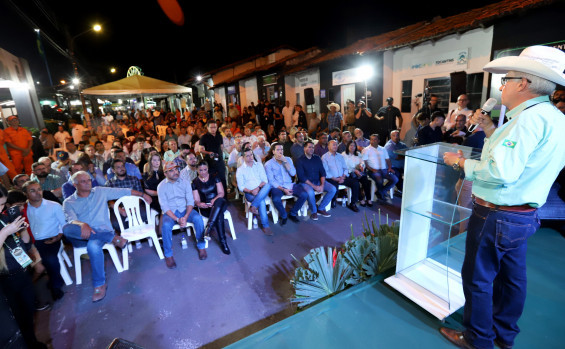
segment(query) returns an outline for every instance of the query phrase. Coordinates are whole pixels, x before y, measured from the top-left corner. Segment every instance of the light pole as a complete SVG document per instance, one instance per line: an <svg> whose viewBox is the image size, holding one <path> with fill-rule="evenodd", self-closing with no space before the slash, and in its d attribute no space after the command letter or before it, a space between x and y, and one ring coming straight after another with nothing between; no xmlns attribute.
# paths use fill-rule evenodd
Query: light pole
<svg viewBox="0 0 565 349"><path fill-rule="evenodd" d="M81 91L80 85L80 81L78 71L78 65L76 61L74 45L75 45L75 40L79 37L83 35L92 31L96 32L100 32L102 28L99 24L95 24L94 26L72 37L69 35L68 43L71 60L73 66L74 76L73 82L77 87L77 91L79 95L82 105L85 116L86 118L87 112L85 101Z"/></svg>

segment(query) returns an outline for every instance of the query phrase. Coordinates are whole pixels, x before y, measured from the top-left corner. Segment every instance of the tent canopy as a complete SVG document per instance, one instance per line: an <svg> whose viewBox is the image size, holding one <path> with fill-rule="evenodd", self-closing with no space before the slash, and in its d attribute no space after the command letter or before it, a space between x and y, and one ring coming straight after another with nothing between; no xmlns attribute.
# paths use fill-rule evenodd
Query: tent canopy
<svg viewBox="0 0 565 349"><path fill-rule="evenodd" d="M81 92L85 95L135 95L158 94L167 94L188 93L192 91L191 88L140 75L135 75L112 82L85 89Z"/></svg>

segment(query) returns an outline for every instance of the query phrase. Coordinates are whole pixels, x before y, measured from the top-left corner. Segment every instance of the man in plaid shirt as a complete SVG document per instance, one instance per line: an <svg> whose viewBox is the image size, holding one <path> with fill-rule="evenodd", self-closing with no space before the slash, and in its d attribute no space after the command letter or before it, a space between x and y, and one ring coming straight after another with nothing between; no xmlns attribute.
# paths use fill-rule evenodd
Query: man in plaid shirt
<svg viewBox="0 0 565 349"><path fill-rule="evenodd" d="M120 159L114 159L112 163L112 168L115 175L110 179L106 182L105 186L115 188L126 188L135 190L141 192L143 192L142 186L140 181L137 177L127 175L125 164L125 162Z"/></svg>

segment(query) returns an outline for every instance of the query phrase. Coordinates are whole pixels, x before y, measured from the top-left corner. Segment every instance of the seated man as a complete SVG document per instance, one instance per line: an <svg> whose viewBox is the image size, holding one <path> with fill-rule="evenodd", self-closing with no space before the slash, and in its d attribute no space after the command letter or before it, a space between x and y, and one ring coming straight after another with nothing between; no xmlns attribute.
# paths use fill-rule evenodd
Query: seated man
<svg viewBox="0 0 565 349"><path fill-rule="evenodd" d="M404 173L404 164L405 160L404 156L396 153L396 151L408 148L404 142L400 141L400 130L393 130L390 134L390 140L386 143L384 147L387 151L391 162L392 168L395 174L398 179L396 186L397 190L401 195L402 191L402 186L403 182L402 178Z"/></svg>
<svg viewBox="0 0 565 349"><path fill-rule="evenodd" d="M60 177L64 178L65 180L69 178L69 173L70 165L72 164L67 152L65 151L58 151L57 154L57 161L56 161L51 164L51 168L56 171L59 172Z"/></svg>
<svg viewBox="0 0 565 349"><path fill-rule="evenodd" d="M112 179L114 175L113 170L111 166L113 160L118 159L125 163L126 171L128 175L133 176L141 180L142 176L140 171L138 167L134 164L127 161L125 152L121 149L114 149L113 147L113 152L110 154L113 154L112 159L105 163L105 167L108 162L108 166L107 172L104 172L108 180Z"/></svg>
<svg viewBox="0 0 565 349"><path fill-rule="evenodd" d="M200 261L207 259L206 244L203 234L204 226L202 218L198 212L194 209L194 201L191 182L181 178L178 166L172 161L166 161L163 166L163 171L166 178L157 186L157 192L160 205L163 213L162 234L163 247L165 258L166 266L170 269L176 268L176 263L173 256L172 243L172 233L173 227L177 224L182 228L186 228L188 221L194 225L195 234Z"/></svg>
<svg viewBox="0 0 565 349"><path fill-rule="evenodd" d="M190 146L186 144L182 144L179 150L180 154L173 160L177 166L178 166L180 171L187 167L187 163L186 160L187 156L191 151Z"/></svg>
<svg viewBox="0 0 565 349"><path fill-rule="evenodd" d="M315 154L321 157L326 153L328 152L328 137L327 133L321 133L318 138L319 139L317 144L315 145L314 150L314 154Z"/></svg>
<svg viewBox="0 0 565 349"><path fill-rule="evenodd" d="M116 235L111 225L108 206L108 200L116 200L121 197L131 195L142 197L147 201L151 203L151 197L144 193L132 190L101 187L92 188L92 181L88 172L80 171L72 175L71 179L77 191L63 202L63 209L68 223L63 227L63 233L75 247L86 247L90 258L92 273L92 280L94 288L93 303L102 300L105 296L107 287L105 278L103 245L112 242L115 246L122 248L126 247L128 241Z"/></svg>
<svg viewBox="0 0 565 349"><path fill-rule="evenodd" d="M135 190L141 192L143 192L141 181L135 177L131 176L126 173L125 162L119 159L114 159L112 165L114 176L106 182L105 186L113 188L127 188Z"/></svg>
<svg viewBox="0 0 565 349"><path fill-rule="evenodd" d="M170 139L166 142L168 142L168 150L164 153L163 158L164 161L172 161L180 155L180 150L178 149L178 145L177 141L173 139Z"/></svg>
<svg viewBox="0 0 565 349"><path fill-rule="evenodd" d="M88 156L83 155L79 158L77 162L72 165L69 173L71 177L75 173L79 171L85 171L90 175L92 183L93 188L104 184L105 182L104 176L102 176L101 171L93 166L92 162ZM63 200L67 198L73 194L76 190L76 189L70 177L69 180L62 185Z"/></svg>
<svg viewBox="0 0 565 349"><path fill-rule="evenodd" d="M292 159L295 164L297 163L298 159L304 155L304 143L305 145L304 134L301 132L297 132L295 135L295 141L293 145L291 146L290 150Z"/></svg>
<svg viewBox="0 0 565 349"><path fill-rule="evenodd" d="M342 153L344 152L346 148L346 144L348 144L351 140L352 142L352 135L349 131L345 131L342 133L342 137L341 141L338 145L337 152L341 154Z"/></svg>
<svg viewBox="0 0 565 349"><path fill-rule="evenodd" d="M302 189L300 185L293 182L293 178L296 174L296 170L290 157L284 157L283 145L275 142L272 146L272 158L265 163L265 169L269 183L271 187L271 196L273 204L278 211L281 218L281 225L285 225L288 217L294 222L299 223L297 216L298 212L306 201L308 197L306 192ZM297 199L292 209L288 215L282 203L281 197L285 195L296 196Z"/></svg>
<svg viewBox="0 0 565 349"><path fill-rule="evenodd" d="M62 186L65 182L65 180L59 176L49 173L46 166L42 163L38 162L32 163L32 171L31 180L38 182L41 186L42 190L49 191L62 201Z"/></svg>
<svg viewBox="0 0 565 349"><path fill-rule="evenodd" d="M364 134L362 130L360 128L356 128L354 131L355 137L355 142L357 146L357 149L361 152L362 150L370 145L370 141L368 139L364 138Z"/></svg>
<svg viewBox="0 0 565 349"><path fill-rule="evenodd" d="M466 114L460 114L455 117L455 125L451 128L446 130L444 134L444 140L446 143L462 145L466 139L468 131L466 125Z"/></svg>
<svg viewBox="0 0 565 349"><path fill-rule="evenodd" d="M66 223L65 218L61 204L48 200L43 199L41 185L34 181L29 181L24 184L23 189L28 199L25 210L31 232L35 240L34 245L37 249L41 257L42 263L44 265L49 277L49 286L52 296L55 301L63 297L64 293L62 289L65 284L60 273L60 266L58 257L58 253L61 245L60 241L62 237L62 228Z"/></svg>
<svg viewBox="0 0 565 349"><path fill-rule="evenodd" d="M236 174L237 182L239 190L244 193L246 199L250 204L249 211L256 215L259 214L263 233L270 236L274 234L273 233L269 226L268 217L266 208L265 199L269 194L271 187L268 182L268 179L263 165L255 160L253 152L250 146L247 146L243 151L243 164L237 169Z"/></svg>
<svg viewBox="0 0 565 349"><path fill-rule="evenodd" d="M270 145L266 142L265 136L261 135L260 134L257 138L257 142L254 146L253 152L255 156L259 161L264 162L264 160L267 156L270 149Z"/></svg>
<svg viewBox="0 0 565 349"><path fill-rule="evenodd" d="M187 181L191 183L197 176L198 175L197 170L197 166L198 160L195 154L191 152L189 152L186 156L186 160L187 166L183 168L180 172L180 176L182 179Z"/></svg>
<svg viewBox="0 0 565 349"><path fill-rule="evenodd" d="M360 212L356 204L359 197L360 185L359 181L348 176L348 169L344 158L341 154L337 153L337 141L333 140L329 142L328 147L329 151L321 157L326 175L326 180L336 188L337 193L340 184L351 188L351 202L348 206L353 212ZM334 196L332 203L332 207L336 207L336 197Z"/></svg>
<svg viewBox="0 0 565 349"><path fill-rule="evenodd" d="M303 189L308 195L308 202L312 212L311 217L312 220L318 220L318 213L325 217L329 217L332 215L325 211L326 206L329 204L335 195L337 189L331 184L326 182L326 173L321 158L314 154L314 145L311 141L307 141L304 145L304 156L300 157L296 163L296 168L298 181ZM321 193L327 192L318 208L316 205L315 192Z"/></svg>
<svg viewBox="0 0 565 349"><path fill-rule="evenodd" d="M375 181L377 188L377 196L380 200L384 200L388 204L392 204L392 201L388 193L390 189L394 187L398 181L398 177L394 173L388 153L383 147L379 145L379 137L376 133L370 136L370 146L364 149L362 153L362 157L366 164L368 175ZM384 179L388 180L386 187L383 183Z"/></svg>

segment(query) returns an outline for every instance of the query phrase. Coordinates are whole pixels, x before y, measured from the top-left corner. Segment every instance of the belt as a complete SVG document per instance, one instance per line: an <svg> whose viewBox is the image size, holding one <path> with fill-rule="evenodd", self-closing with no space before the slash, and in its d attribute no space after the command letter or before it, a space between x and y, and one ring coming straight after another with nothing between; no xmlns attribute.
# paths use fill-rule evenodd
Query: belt
<svg viewBox="0 0 565 349"><path fill-rule="evenodd" d="M528 205L524 204L525 205L508 206L504 206L498 205L491 203L473 195L472 197L474 202L475 203L481 206L498 210L517 212L531 212L536 210L536 208L534 208Z"/></svg>

